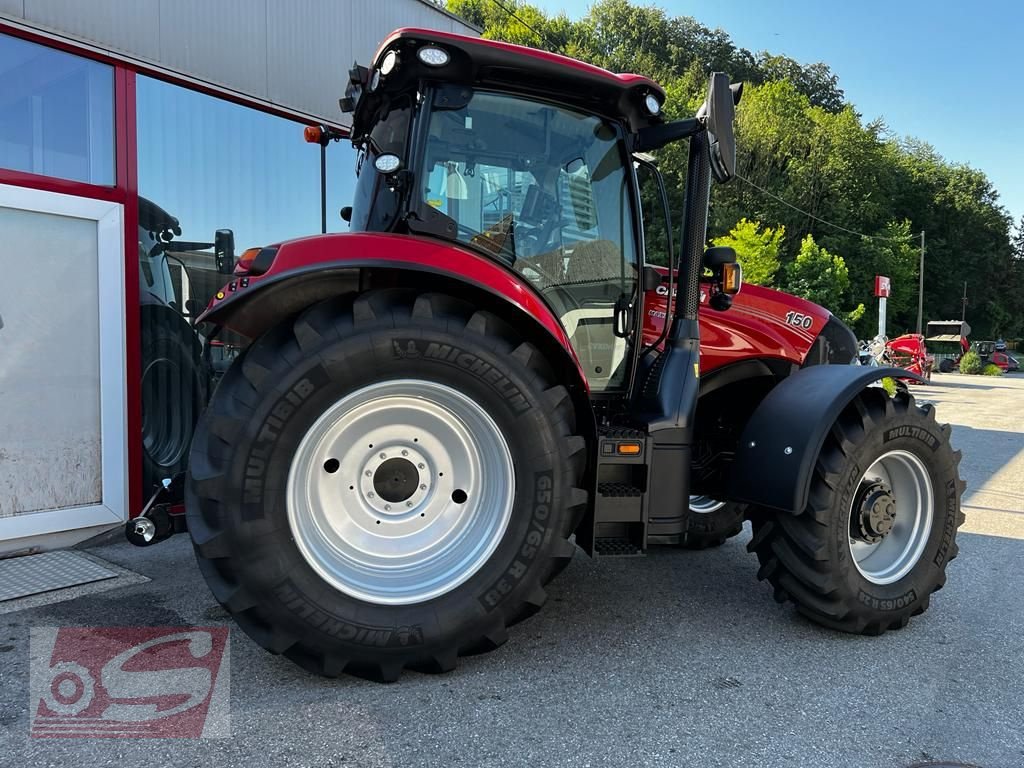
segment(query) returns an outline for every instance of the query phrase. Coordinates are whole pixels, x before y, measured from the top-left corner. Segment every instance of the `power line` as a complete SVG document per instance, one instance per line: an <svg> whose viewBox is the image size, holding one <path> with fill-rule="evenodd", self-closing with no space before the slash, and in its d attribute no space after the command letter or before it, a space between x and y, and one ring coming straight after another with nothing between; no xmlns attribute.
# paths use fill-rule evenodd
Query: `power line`
<svg viewBox="0 0 1024 768"><path fill-rule="evenodd" d="M560 46L555 45L548 37L529 24L508 7L499 0L491 0L496 6L502 10L509 16L515 19L534 34L540 40L542 44L549 46L562 55L566 55Z"/></svg>
<svg viewBox="0 0 1024 768"><path fill-rule="evenodd" d="M736 173L735 177L746 183L759 191L792 209L820 223L853 235L872 240L899 242L907 241L920 236L912 233L902 237L890 237L874 236L852 230L824 219L804 210L742 176Z"/></svg>

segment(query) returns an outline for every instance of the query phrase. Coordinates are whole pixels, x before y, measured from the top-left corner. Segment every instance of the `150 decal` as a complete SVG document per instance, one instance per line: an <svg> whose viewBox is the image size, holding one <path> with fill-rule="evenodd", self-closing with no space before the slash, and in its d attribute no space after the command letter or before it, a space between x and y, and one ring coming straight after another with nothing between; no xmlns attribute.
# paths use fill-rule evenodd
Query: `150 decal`
<svg viewBox="0 0 1024 768"><path fill-rule="evenodd" d="M813 323L813 318L809 315L791 311L786 313L785 320L788 324L805 329L810 329Z"/></svg>

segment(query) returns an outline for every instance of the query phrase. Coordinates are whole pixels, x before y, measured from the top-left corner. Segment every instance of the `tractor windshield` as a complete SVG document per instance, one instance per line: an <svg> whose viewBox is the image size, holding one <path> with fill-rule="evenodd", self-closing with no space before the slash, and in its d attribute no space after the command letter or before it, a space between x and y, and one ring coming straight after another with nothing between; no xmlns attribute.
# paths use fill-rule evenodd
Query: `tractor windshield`
<svg viewBox="0 0 1024 768"><path fill-rule="evenodd" d="M457 239L504 261L534 284L558 313L595 390L617 389L626 379L629 356L629 313L635 301L637 263L630 193L630 172L617 128L599 118L554 105L503 94L477 92L462 109L434 109L430 114L424 164L419 176L423 202L457 222Z"/></svg>

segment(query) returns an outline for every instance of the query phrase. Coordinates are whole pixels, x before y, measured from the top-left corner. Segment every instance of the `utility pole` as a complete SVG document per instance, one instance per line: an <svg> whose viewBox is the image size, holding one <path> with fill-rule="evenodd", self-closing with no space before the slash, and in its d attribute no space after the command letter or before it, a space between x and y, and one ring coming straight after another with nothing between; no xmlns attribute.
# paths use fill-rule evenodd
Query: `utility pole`
<svg viewBox="0 0 1024 768"><path fill-rule="evenodd" d="M922 334L923 310L924 265L925 253L925 232L923 229L920 234L921 243L920 248L919 279L919 290L918 309L916 334Z"/></svg>
<svg viewBox="0 0 1024 768"><path fill-rule="evenodd" d="M964 283L964 289L962 301L962 322L965 321L966 307L968 302L967 293L967 286L968 284L966 280Z"/></svg>

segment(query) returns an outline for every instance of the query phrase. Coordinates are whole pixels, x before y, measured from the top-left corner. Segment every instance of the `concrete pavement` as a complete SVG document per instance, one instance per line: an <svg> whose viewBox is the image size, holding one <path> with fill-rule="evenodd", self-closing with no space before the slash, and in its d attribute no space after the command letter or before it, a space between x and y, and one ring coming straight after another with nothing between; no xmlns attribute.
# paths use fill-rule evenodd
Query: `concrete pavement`
<svg viewBox="0 0 1024 768"><path fill-rule="evenodd" d="M1024 419L1024 376L993 379L950 375L913 391L937 404L939 419L954 424L953 442L964 454L966 524L960 532L961 557L950 566L948 584L905 630L870 639L821 629L772 601L769 588L756 581L757 560L744 551L749 531L715 551L653 550L647 558L592 561L581 555L550 587L550 602L540 614L512 629L510 642L497 652L462 660L458 671L440 677L407 673L398 684L385 686L346 677L333 681L311 677L288 662L263 652L235 628L231 633L231 738L216 740L28 740L28 633L31 626L118 625L233 625L207 592L184 536L143 551L118 542L91 552L151 578L150 582L0 617L0 766L195 766L630 766L829 766L887 768L933 759L957 760L991 768L1024 766Z"/></svg>

